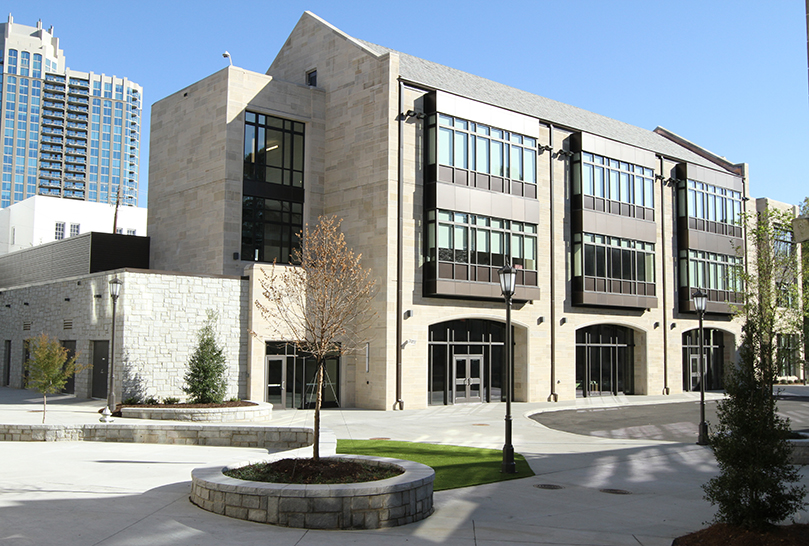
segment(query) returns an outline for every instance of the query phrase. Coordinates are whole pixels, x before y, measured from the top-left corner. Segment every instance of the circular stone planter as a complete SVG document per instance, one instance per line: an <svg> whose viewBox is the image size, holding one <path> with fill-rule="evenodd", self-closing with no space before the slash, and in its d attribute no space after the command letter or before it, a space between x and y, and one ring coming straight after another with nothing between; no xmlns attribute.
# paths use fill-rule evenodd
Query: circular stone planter
<svg viewBox="0 0 809 546"><path fill-rule="evenodd" d="M206 510L235 518L290 527L313 529L372 529L402 525L422 520L433 513L433 485L435 474L433 468L414 462L389 458L352 455L339 455L336 459L358 461L371 465L400 467L404 474L378 481L348 484L308 485L257 482L241 480L225 476L221 467L196 468L192 473L191 502ZM234 469L253 462L229 466Z"/></svg>
<svg viewBox="0 0 809 546"><path fill-rule="evenodd" d="M805 439L792 439L788 441L793 447L790 460L791 464L804 465L809 465L809 436L803 435Z"/></svg>
<svg viewBox="0 0 809 546"><path fill-rule="evenodd" d="M272 413L272 405L268 403L251 401L253 405L232 407L200 408L168 407L164 408L146 407L123 407L120 412L123 418L167 420L202 422L258 421L266 421L271 419Z"/></svg>

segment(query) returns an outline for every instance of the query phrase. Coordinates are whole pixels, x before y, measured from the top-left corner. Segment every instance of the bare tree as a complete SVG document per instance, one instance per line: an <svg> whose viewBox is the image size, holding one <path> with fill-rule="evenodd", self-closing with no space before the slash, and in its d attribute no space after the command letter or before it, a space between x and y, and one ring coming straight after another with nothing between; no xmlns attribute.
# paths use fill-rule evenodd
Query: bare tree
<svg viewBox="0 0 809 546"><path fill-rule="evenodd" d="M254 302L262 317L276 334L294 344L299 352L310 354L316 361L316 397L314 417L314 435L313 460L319 460L320 414L322 399L324 364L327 357L346 354L364 348L366 340L364 336L375 316L371 308L375 283L370 277L370 270L362 267L360 263L361 256L348 247L340 229L341 221L333 216L320 216L314 229L307 225L299 234L300 246L292 251L290 266L274 263L270 271L262 270L263 276L260 280L263 298Z"/></svg>

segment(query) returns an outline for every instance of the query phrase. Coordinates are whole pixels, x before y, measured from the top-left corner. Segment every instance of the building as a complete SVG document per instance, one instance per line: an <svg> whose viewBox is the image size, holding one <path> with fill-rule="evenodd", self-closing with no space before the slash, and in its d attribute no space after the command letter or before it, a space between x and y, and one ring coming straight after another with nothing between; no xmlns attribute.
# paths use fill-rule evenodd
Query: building
<svg viewBox="0 0 809 546"><path fill-rule="evenodd" d="M8 21L0 26L2 56L0 60L0 106L4 133L2 182L0 186L0 209L36 195L48 195L74 200L105 203L114 202L120 189L122 204L137 206L142 87L126 78L73 70L67 67L64 53L52 28L45 30L40 22L34 27L17 24L9 14Z"/></svg>
<svg viewBox="0 0 809 546"><path fill-rule="evenodd" d="M520 269L514 320L515 399L530 401L616 394L659 394L699 388L697 318L690 294L697 287L708 289L708 388L722 387L722 369L734 357L740 328L731 315L740 288L728 282L727 272L742 262L734 247L743 245L743 230L736 224L747 205L749 187L746 166L731 163L664 129L649 131L354 38L306 12L264 75L231 66L154 104L152 115L149 220L153 268L201 273L251 276L251 300L258 297L254 269L288 256L298 230L324 213L339 216L348 240L378 279L377 313L381 317L366 355L343 359L330 374L342 404L380 409L501 400L504 312L496 271L508 261ZM283 363L295 360L281 339L250 337L248 392L252 398L294 399L301 394ZM267 385L286 385L285 392L267 392Z"/></svg>
<svg viewBox="0 0 809 546"><path fill-rule="evenodd" d="M314 365L260 318L254 303L261 298L260 277L273 261L286 262L301 228L324 214L342 217L346 239L372 271L379 288L373 304L379 318L364 352L333 360L326 365L326 404L387 410L501 401L505 362L505 310L497 273L508 262L519 270L512 314L515 400L532 402L606 396L667 394L700 389L698 317L690 295L698 288L707 290L705 387L721 390L724 368L736 357L741 325L731 315L742 290L731 272L743 263L745 234L738 221L750 209L747 165L732 163L665 129L646 130L351 37L306 11L265 75L230 66L161 100L152 109L148 232L151 241L149 271L127 268L70 280L93 285L109 309L104 284L114 275L124 280L115 362L128 362L128 371L158 396L181 396L178 384L163 379L179 376L207 307L227 316L219 332L230 349L231 389L241 396L286 407L310 407ZM12 326L1 332L12 385L21 369L24 317L56 282L2 289L0 308ZM161 323L156 344L128 334L127 326L140 329L153 309ZM100 330L78 338L78 349L90 352L109 336ZM89 308L96 304L92 294L69 296ZM87 317L93 325L110 322L110 317ZM89 391L90 377L78 378ZM125 355L143 349L136 360Z"/></svg>
<svg viewBox="0 0 809 546"><path fill-rule="evenodd" d="M89 232L111 233L114 231L121 234L146 236L146 208L131 207L116 207L111 204L72 200L64 200L49 196L37 195L0 210L0 256L19 250Z"/></svg>
<svg viewBox="0 0 809 546"><path fill-rule="evenodd" d="M763 235L767 238L772 237L768 244L772 258L770 271L766 273L757 272L757 279L771 282L778 301L776 303L778 310L773 326L775 333L774 343L775 347L774 361L777 367L776 373L778 381L806 383L806 355L801 334L804 324L801 307L802 286L801 279L803 275L799 231L792 225L778 225L780 218L798 218L800 211L798 206L780 202L767 198L758 198L755 203L757 221L764 219L773 223L771 230L764 230ZM751 265L755 257L752 251L748 257ZM773 216L772 211L778 216Z"/></svg>

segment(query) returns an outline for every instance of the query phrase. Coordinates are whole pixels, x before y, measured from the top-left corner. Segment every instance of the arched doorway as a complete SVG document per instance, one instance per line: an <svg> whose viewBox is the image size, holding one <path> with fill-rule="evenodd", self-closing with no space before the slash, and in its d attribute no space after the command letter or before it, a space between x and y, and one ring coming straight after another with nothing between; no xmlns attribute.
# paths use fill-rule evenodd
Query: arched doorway
<svg viewBox="0 0 809 546"><path fill-rule="evenodd" d="M497 322L478 319L460 319L432 325L429 329L428 405L448 405L460 403L502 401L504 394L502 387L505 340L505 325Z"/></svg>
<svg viewBox="0 0 809 546"><path fill-rule="evenodd" d="M704 344L705 354L705 371L706 379L705 390L723 390L724 360L724 336L722 330L704 328L705 338ZM699 329L694 329L683 333L683 340L682 344L683 350L683 391L700 391L699 374Z"/></svg>
<svg viewBox="0 0 809 546"><path fill-rule="evenodd" d="M576 333L576 397L584 397L606 395L616 395L620 393L632 394L634 390L634 333L630 328L614 325L602 324L579 329Z"/></svg>

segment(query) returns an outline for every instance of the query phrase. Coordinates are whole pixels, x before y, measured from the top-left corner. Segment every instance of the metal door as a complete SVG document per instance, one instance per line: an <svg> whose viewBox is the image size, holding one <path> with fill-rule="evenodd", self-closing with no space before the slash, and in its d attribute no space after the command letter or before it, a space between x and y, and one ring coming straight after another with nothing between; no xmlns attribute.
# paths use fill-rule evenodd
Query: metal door
<svg viewBox="0 0 809 546"><path fill-rule="evenodd" d="M691 391L700 391L700 375L699 371L700 365L700 354L690 354L690 379Z"/></svg>
<svg viewBox="0 0 809 546"><path fill-rule="evenodd" d="M454 403L482 402L482 387L481 383L482 367L482 356L478 355L472 355L468 356L455 356L454 361Z"/></svg>
<svg viewBox="0 0 809 546"><path fill-rule="evenodd" d="M286 385L287 381L286 366L286 358L282 356L267 356L265 359L265 365L267 382L266 401L282 408L286 408Z"/></svg>
<svg viewBox="0 0 809 546"><path fill-rule="evenodd" d="M4 356L3 379L3 386L10 386L10 378L11 356L11 340L6 340L4 343Z"/></svg>
<svg viewBox="0 0 809 546"><path fill-rule="evenodd" d="M92 398L106 398L108 389L109 345L109 341L93 341L93 355L92 392Z"/></svg>

